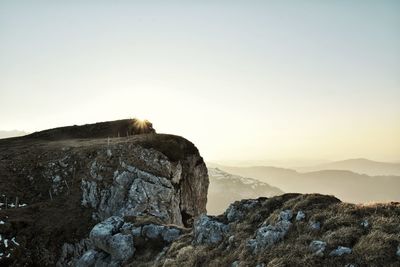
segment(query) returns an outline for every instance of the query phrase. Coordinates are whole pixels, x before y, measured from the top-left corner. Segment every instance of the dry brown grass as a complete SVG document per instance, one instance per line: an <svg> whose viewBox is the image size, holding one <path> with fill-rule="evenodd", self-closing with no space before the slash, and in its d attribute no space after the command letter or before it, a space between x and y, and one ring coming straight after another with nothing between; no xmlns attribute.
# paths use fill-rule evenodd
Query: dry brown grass
<svg viewBox="0 0 400 267"><path fill-rule="evenodd" d="M234 243L230 246L226 238L221 244L214 246L196 246L191 244L191 238L182 239L172 245L166 255L165 266L229 266L235 261L239 261L239 266L255 266L263 262L267 267L294 266L344 266L349 263L358 266L400 266L399 257L395 256L397 247L400 243L400 207L399 203L360 205L342 203L334 197L315 194L310 195L288 194L269 199L261 199L254 209L249 210L242 221L231 224L231 235L234 235ZM299 210L306 212L306 220L297 223L293 217L292 221L293 225L282 241L258 254L253 254L246 247L247 241L254 237L255 231L265 222L273 224L277 221L281 210L292 209L294 217ZM327 244L325 255L321 257L314 255L309 249L309 243L314 240L324 240ZM354 249L351 254L338 257L329 256L329 252L338 246L346 246ZM309 221L319 221L322 228L318 231L310 230ZM366 227L361 225L362 220L367 220L370 226ZM226 221L225 216L218 216L219 221Z"/></svg>

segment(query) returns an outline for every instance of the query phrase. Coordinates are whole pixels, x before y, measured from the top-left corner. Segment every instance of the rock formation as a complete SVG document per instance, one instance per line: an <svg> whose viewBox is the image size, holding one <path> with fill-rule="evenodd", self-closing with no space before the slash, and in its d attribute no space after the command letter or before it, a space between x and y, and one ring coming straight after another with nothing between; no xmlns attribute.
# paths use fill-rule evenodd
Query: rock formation
<svg viewBox="0 0 400 267"><path fill-rule="evenodd" d="M16 237L20 245L12 249L4 248L1 258L5 263L34 265L40 263L44 266L92 266L96 265L119 266L133 258L147 253L137 245L154 243L154 253L159 253L166 246L186 231L184 227L190 227L197 216L206 212L208 181L207 169L198 151L192 143L178 136L155 134L152 127L138 129L134 127L148 127L149 123L137 126L136 121L125 120L121 121L74 127L66 127L40 132L24 137L11 139L0 142L1 151L0 156L0 189L7 207L0 210L0 217L4 223L0 228L1 238ZM126 129L131 129L127 136L118 138L105 137ZM28 204L18 209L10 205L18 205L18 200Z"/></svg>
<svg viewBox="0 0 400 267"><path fill-rule="evenodd" d="M195 146L184 138L172 135L156 134L152 128L137 128L148 124L136 124L134 119L79 127L69 127L50 130L23 137L0 140L0 266L76 266L80 267L99 266L157 266L161 267L184 266L253 266L257 267L278 266L398 266L400 259L400 203L361 205L343 203L335 197L316 194L285 194L269 198L248 199L234 202L219 216L206 215L207 190L209 181L205 164ZM126 136L115 137L115 133L123 129L132 129Z"/></svg>

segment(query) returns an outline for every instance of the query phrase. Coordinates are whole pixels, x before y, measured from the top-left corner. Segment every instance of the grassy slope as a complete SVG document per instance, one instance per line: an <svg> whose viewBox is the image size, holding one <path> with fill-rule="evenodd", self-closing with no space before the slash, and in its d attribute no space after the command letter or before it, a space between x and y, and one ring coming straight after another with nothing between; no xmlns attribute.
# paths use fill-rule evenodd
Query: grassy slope
<svg viewBox="0 0 400 267"><path fill-rule="evenodd" d="M242 221L230 224L230 235L234 235L233 244L229 246L229 237L226 237L222 243L215 246L192 245L190 234L174 243L167 253L166 266L230 266L234 261L239 261L239 266L255 266L263 262L267 266L344 266L348 264L355 264L355 266L400 266L400 258L396 256L397 247L400 243L400 203L369 205L365 206L343 203L334 197L314 194L310 195L286 194L281 196L265 199L259 199L257 207L247 211ZM297 222L292 218L293 225L283 240L258 254L254 255L247 248L247 241L254 236L255 232L263 223L272 224L276 222L279 212L290 208L295 213L300 210L306 213L305 221ZM321 257L314 255L309 248L309 243L314 240L322 240L328 243L325 255ZM352 254L337 257L329 256L329 252L338 246L346 246L352 249ZM322 228L318 231L310 229L309 225L310 221L319 221ZM362 220L368 220L369 226L364 228L361 224ZM217 218L223 222L227 219L222 215Z"/></svg>

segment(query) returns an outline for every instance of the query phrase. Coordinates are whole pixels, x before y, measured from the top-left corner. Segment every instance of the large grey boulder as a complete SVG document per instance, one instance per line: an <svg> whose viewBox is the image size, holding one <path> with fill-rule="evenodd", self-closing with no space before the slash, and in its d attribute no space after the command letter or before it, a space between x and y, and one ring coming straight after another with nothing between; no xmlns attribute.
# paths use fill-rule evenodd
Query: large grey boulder
<svg viewBox="0 0 400 267"><path fill-rule="evenodd" d="M126 222L120 217L116 216L112 216L94 226L89 235L93 248L88 250L77 260L76 265L81 267L98 266L120 266L134 255L136 250L135 245L137 240L141 245L145 242L151 242L155 241L157 245L164 244L165 247L180 237L182 230L175 226L169 225L145 224L140 226L136 226L132 223ZM65 266L65 264L59 266Z"/></svg>
<svg viewBox="0 0 400 267"><path fill-rule="evenodd" d="M210 217L206 215L201 215L195 222L193 229L194 233L194 239L193 243L198 244L205 244L209 245L212 244L216 244L222 241L227 234L229 229L227 225L221 222L219 222Z"/></svg>
<svg viewBox="0 0 400 267"><path fill-rule="evenodd" d="M132 257L135 251L132 235L127 235L119 233L120 230L124 223L123 219L116 216L112 216L106 220L96 225L91 231L89 236L93 243L95 248L105 252L111 255L112 260L117 261L123 262Z"/></svg>
<svg viewBox="0 0 400 267"><path fill-rule="evenodd" d="M150 239L158 239L163 241L164 242L169 243L175 240L181 235L181 231L178 229L174 227L162 225L149 224L144 226L143 225L141 232L143 237Z"/></svg>

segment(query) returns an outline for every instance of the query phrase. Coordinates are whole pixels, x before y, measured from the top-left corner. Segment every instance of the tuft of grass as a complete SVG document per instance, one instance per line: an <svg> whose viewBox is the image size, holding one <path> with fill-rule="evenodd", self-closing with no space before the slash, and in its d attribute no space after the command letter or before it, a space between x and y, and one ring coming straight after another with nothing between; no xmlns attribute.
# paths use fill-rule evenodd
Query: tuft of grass
<svg viewBox="0 0 400 267"><path fill-rule="evenodd" d="M399 235L391 234L386 233L378 230L374 230L367 235L361 237L359 241L355 245L353 251L356 256L363 260L364 266L391 266L387 263L392 262L398 262L396 255L396 248L400 241Z"/></svg>

